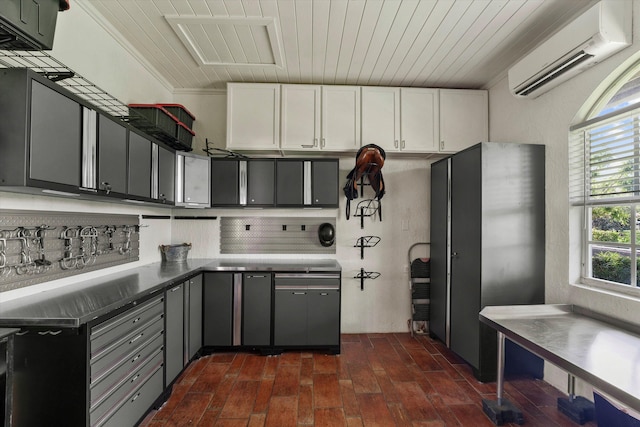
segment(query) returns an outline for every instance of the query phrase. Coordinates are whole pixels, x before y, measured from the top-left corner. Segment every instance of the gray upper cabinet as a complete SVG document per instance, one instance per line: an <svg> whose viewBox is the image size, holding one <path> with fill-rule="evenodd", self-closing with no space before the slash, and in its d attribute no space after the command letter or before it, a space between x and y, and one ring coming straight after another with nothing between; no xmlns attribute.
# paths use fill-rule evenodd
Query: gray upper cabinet
<svg viewBox="0 0 640 427"><path fill-rule="evenodd" d="M152 151L152 141L135 132L130 132L129 145L128 186L130 195L146 198L151 198Z"/></svg>
<svg viewBox="0 0 640 427"><path fill-rule="evenodd" d="M82 117L80 104L34 80L31 89L30 158L29 178L32 179L76 186L81 185L82 153Z"/></svg>
<svg viewBox="0 0 640 427"><path fill-rule="evenodd" d="M98 115L98 122L98 189L111 193L127 194L127 166L128 132L125 126L104 115Z"/></svg>
<svg viewBox="0 0 640 427"><path fill-rule="evenodd" d="M175 183L175 153L172 151L159 146L158 147L158 163L156 175L157 177L157 193L153 195L153 197L163 203L174 203Z"/></svg>
<svg viewBox="0 0 640 427"><path fill-rule="evenodd" d="M240 199L240 162L232 159L211 159L211 206L235 206L239 205Z"/></svg>
<svg viewBox="0 0 640 427"><path fill-rule="evenodd" d="M246 193L246 204L254 206L273 206L275 203L275 161L270 159L250 160L246 161L247 167L246 180L247 184Z"/></svg>
<svg viewBox="0 0 640 427"><path fill-rule="evenodd" d="M211 206L258 206L262 207L275 206L275 159L255 159L246 160L224 159L211 159Z"/></svg>
<svg viewBox="0 0 640 427"><path fill-rule="evenodd" d="M276 205L280 207L290 206L295 207L338 207L338 159L316 159L312 160L298 159L277 159L276 164Z"/></svg>
<svg viewBox="0 0 640 427"><path fill-rule="evenodd" d="M27 193L40 193L98 199L107 197L111 200L132 199L174 205L175 151L129 125L95 108L82 99L32 70L19 68L0 69L0 114L3 119L0 123L0 184L3 190ZM152 156L152 146L157 147L157 156Z"/></svg>

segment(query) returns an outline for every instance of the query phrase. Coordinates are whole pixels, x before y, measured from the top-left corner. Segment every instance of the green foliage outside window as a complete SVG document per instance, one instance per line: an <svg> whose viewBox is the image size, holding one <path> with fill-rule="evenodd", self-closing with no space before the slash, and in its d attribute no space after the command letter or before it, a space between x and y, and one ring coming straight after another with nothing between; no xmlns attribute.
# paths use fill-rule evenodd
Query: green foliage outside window
<svg viewBox="0 0 640 427"><path fill-rule="evenodd" d="M630 258L616 252L601 252L594 255L592 259L592 276L596 278L624 284L630 284ZM637 262L639 271L640 271L640 258ZM637 281L636 286L640 286L640 282Z"/></svg>

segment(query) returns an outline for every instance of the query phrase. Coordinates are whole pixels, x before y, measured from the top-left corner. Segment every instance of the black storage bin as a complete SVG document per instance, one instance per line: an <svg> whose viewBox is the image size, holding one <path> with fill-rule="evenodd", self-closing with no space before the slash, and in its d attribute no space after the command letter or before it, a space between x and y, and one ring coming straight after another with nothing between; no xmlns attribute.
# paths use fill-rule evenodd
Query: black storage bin
<svg viewBox="0 0 640 427"><path fill-rule="evenodd" d="M152 104L129 104L130 117L130 121L132 125L144 131L149 131L151 127L155 126L156 127L170 136L175 136L178 119L160 105Z"/></svg>
<svg viewBox="0 0 640 427"><path fill-rule="evenodd" d="M183 145L190 148L191 147L193 138L195 134L191 129L187 128L185 124L181 123L177 123L176 130L176 139Z"/></svg>
<svg viewBox="0 0 640 427"><path fill-rule="evenodd" d="M193 128L193 123L195 120L195 116L188 111L185 107L179 104L159 104L170 113L173 115L190 130Z"/></svg>

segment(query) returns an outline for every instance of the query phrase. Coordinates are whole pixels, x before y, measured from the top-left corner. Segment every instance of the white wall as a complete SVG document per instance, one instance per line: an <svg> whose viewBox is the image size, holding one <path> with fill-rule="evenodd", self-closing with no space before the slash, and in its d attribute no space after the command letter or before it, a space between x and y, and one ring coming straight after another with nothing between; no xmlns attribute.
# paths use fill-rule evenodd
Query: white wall
<svg viewBox="0 0 640 427"><path fill-rule="evenodd" d="M579 259L574 255L578 245L579 232L569 220L568 185L568 130L570 125L582 120L585 111L619 73L640 58L640 7L636 2L633 13L634 41L632 46L535 99L519 99L510 95L506 78L490 89L490 137L491 141L546 144L546 303L572 303L631 322L640 324L640 300L580 286L574 286ZM549 369L548 380L563 390L566 386L566 376L559 372Z"/></svg>

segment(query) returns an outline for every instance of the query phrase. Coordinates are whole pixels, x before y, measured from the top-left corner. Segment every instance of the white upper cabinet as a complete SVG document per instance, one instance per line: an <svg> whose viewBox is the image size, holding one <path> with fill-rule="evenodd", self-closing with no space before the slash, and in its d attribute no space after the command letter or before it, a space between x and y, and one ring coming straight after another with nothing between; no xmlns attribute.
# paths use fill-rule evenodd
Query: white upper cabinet
<svg viewBox="0 0 640 427"><path fill-rule="evenodd" d="M316 150L339 151L357 150L360 146L360 106L359 87L347 86L291 85L282 85L281 98L282 105L281 138L280 147L284 150Z"/></svg>
<svg viewBox="0 0 640 427"><path fill-rule="evenodd" d="M368 87L362 87L362 144L375 144L390 152L408 152L417 153L438 151L438 89L408 88Z"/></svg>
<svg viewBox="0 0 640 427"><path fill-rule="evenodd" d="M390 152L419 153L455 153L479 142L488 140L488 92L483 90L414 88L363 86L242 83L229 83L227 93L227 148L233 150L303 151L354 152L364 145L375 144Z"/></svg>
<svg viewBox="0 0 640 427"><path fill-rule="evenodd" d="M440 89L440 152L457 152L477 143L488 141L488 91L478 90Z"/></svg>
<svg viewBox="0 0 640 427"><path fill-rule="evenodd" d="M361 120L360 87L354 86L322 86L322 123L321 148L325 150L337 151L348 150L357 150L361 147L360 124Z"/></svg>
<svg viewBox="0 0 640 427"><path fill-rule="evenodd" d="M296 149L300 150L309 149L318 149L320 145L321 123L321 87L314 85L281 85L281 92L282 114L280 147L283 149Z"/></svg>
<svg viewBox="0 0 640 427"><path fill-rule="evenodd" d="M273 150L279 148L280 134L280 84L245 83L228 83L227 88L227 148L232 149L261 150Z"/></svg>
<svg viewBox="0 0 640 427"><path fill-rule="evenodd" d="M400 150L408 152L432 152L437 151L439 138L439 121L438 90L434 89L410 88L400 88L400 94L401 108L400 115L401 119L400 136Z"/></svg>
<svg viewBox="0 0 640 427"><path fill-rule="evenodd" d="M362 145L375 144L387 151L398 151L400 142L400 93L399 88L379 87L362 87Z"/></svg>

